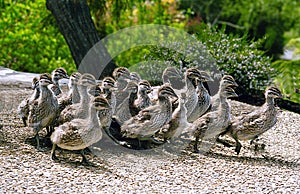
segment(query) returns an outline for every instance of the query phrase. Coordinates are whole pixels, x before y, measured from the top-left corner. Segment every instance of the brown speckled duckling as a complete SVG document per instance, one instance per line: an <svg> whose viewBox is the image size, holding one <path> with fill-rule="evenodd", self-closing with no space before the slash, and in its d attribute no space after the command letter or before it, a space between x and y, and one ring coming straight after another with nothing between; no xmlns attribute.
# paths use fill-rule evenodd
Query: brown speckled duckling
<svg viewBox="0 0 300 194"><path fill-rule="evenodd" d="M230 87L226 87L222 92L220 96L220 104L217 110L212 112L209 112L196 120L192 123L194 127L190 130L195 138L194 148L194 152L198 153L199 152L198 147L199 140L202 141L205 139L216 138L222 133L226 130L230 123L230 105L228 101L227 102L227 98L232 97L237 97L237 95L234 90Z"/></svg>
<svg viewBox="0 0 300 194"><path fill-rule="evenodd" d="M82 159L82 163L89 164L89 163L83 152L84 149L101 140L102 136L102 127L97 114L97 111L105 109L111 109L110 105L106 99L102 97L95 97L89 105L88 117L84 119L79 119L77 118L63 124L56 128L54 132L52 133L51 138L53 145L51 153L51 157L53 160L57 160L55 153L56 146L68 150L81 150Z"/></svg>
<svg viewBox="0 0 300 194"><path fill-rule="evenodd" d="M36 141L37 141L37 149L41 151L38 132L45 127L52 125L57 115L58 109L58 102L56 97L54 94L48 87L52 82L48 79L41 78L45 75L42 74L39 81L40 93L40 94L39 98L34 101L33 102L30 106L30 111L28 119L28 125L34 129Z"/></svg>
<svg viewBox="0 0 300 194"><path fill-rule="evenodd" d="M259 108L253 112L246 115L239 116L232 120L227 132L227 134L236 140L236 146L235 150L237 154L239 154L242 146L239 140L251 140L251 143L256 139L262 134L271 128L276 124L277 120L278 109L275 105L274 99L278 98L282 98L282 95L280 91L277 87L271 86L266 89L265 94L266 102Z"/></svg>
<svg viewBox="0 0 300 194"><path fill-rule="evenodd" d="M173 89L169 86L164 85L159 88L158 95L158 102L154 105L148 107L140 111L139 114L133 117L124 123L121 127L121 132L123 135L123 137L132 138L137 138L140 145L140 140L152 140L153 135L161 129L166 123L170 121L172 114L172 105L169 98L171 96L177 97Z"/></svg>

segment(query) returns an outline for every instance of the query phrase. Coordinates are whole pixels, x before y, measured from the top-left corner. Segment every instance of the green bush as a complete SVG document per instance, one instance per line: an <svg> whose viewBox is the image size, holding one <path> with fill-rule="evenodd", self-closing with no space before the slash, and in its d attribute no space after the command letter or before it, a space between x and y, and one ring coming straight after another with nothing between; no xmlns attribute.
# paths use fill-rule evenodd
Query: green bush
<svg viewBox="0 0 300 194"><path fill-rule="evenodd" d="M274 69L271 66L271 60L267 55L266 57L265 51L260 50L261 45L264 40L254 41L248 41L246 34L242 37L238 37L237 35L225 35L224 30L218 31L211 29L205 28L198 32L198 37L208 49L211 54L216 60L219 67L221 71L234 77L241 88L248 94L259 94L263 92L266 86L271 85L273 80L272 80L276 73Z"/></svg>
<svg viewBox="0 0 300 194"><path fill-rule="evenodd" d="M4 1L4 5L0 9L0 48L1 46L0 55L0 65L16 70L20 71L41 73L42 72L49 72L58 67L64 67L69 72L73 72L76 68L74 64L68 47L63 37L55 26L46 24L43 20L48 17L50 13L46 8L45 4L45 0L40 0L32 1L26 0L24 1Z"/></svg>
<svg viewBox="0 0 300 194"><path fill-rule="evenodd" d="M280 86L282 93L292 101L298 103L300 103L300 95L296 93L295 94L295 89L300 89L300 60L293 60L289 61L279 60L271 64L276 69L278 73L275 78L275 83Z"/></svg>
<svg viewBox="0 0 300 194"><path fill-rule="evenodd" d="M156 71L152 70L151 77L155 77L155 74L160 75L161 69L167 66L172 65L185 68L196 66L202 69L206 70L210 67L214 68L214 59L222 74L230 74L235 78L241 90L241 94L262 94L266 86L271 85L275 72L273 68L271 68L271 59L267 56L266 56L264 51L258 50L261 42L257 41L248 41L246 36L241 37L226 35L223 31L219 31L202 26L202 30L198 30L197 38L203 44L200 44L196 41L190 40L192 41L176 42L171 42L167 44L161 44L152 48L145 58L149 59L155 63L160 64ZM144 69L147 67L140 67L140 69ZM176 49L169 49L170 47ZM210 55L205 52L208 51Z"/></svg>

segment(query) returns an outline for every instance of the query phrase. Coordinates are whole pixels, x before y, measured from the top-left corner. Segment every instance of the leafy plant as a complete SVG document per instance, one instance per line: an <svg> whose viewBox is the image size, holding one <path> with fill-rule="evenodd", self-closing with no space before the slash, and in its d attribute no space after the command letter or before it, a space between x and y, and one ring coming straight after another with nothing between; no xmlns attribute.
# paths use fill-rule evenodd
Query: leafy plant
<svg viewBox="0 0 300 194"><path fill-rule="evenodd" d="M260 41L248 41L246 36L241 37L230 35L226 35L223 30L219 31L209 28L203 24L202 30L198 31L197 38L199 41L185 41L185 43L178 41L168 43L168 45L161 44L153 48L148 54L147 58L153 61L161 61L159 62L165 65L159 65L162 67L172 65L176 65L179 67L187 67L196 66L201 69L213 71L214 67L214 59L217 65L217 66L222 74L230 74L235 78L240 87L242 94L261 94L268 85L272 84L272 79L276 73L271 66L271 59L267 56L266 56L264 51L259 50ZM158 70L152 73L151 77L161 72L161 68L158 68ZM185 49L179 49L183 44ZM200 40L203 44L198 44ZM174 49L168 49L170 48L176 48Z"/></svg>
<svg viewBox="0 0 300 194"><path fill-rule="evenodd" d="M190 8L194 14L192 14L195 18L200 17L202 21L211 26L221 26L226 25L226 33L228 34L233 33L243 35L246 31L250 38L256 40L266 37L262 45L267 54L275 59L279 57L282 53L284 44L286 40L284 36L289 36L284 32L288 32L299 36L300 14L300 5L298 0L258 0L254 1L248 0L214 0L204 1L182 0L180 2L180 8L186 9Z"/></svg>
<svg viewBox="0 0 300 194"><path fill-rule="evenodd" d="M17 70L21 71L41 73L42 72L49 72L58 67L63 67L70 72L75 70L75 66L71 57L69 49L62 36L56 27L51 25L45 25L43 19L50 15L45 6L45 1L41 0L31 1L25 0L23 1L9 1L10 4L6 3L1 9L0 16L1 17L0 24L0 65Z"/></svg>
<svg viewBox="0 0 300 194"><path fill-rule="evenodd" d="M275 78L275 83L280 86L282 93L292 101L298 103L300 103L300 96L295 91L296 89L300 89L300 60L295 60L287 61L283 60L279 60L271 64L276 69L278 73Z"/></svg>

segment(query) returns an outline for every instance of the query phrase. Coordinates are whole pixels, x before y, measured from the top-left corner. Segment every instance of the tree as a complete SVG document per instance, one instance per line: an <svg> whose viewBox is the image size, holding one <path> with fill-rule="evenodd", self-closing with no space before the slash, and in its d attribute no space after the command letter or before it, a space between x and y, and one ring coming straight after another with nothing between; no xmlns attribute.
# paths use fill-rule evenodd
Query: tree
<svg viewBox="0 0 300 194"><path fill-rule="evenodd" d="M112 71L116 66L114 62L111 58L105 47L101 44L99 36L91 17L90 10L87 4L86 0L46 0L46 6L48 10L50 10L56 21L60 31L63 35L70 49L73 58L77 68L85 72L91 73L97 77L102 78L111 75ZM84 58L88 52L95 52L88 60L84 60ZM105 61L109 61L109 63L105 65ZM97 44L96 49L94 46Z"/></svg>

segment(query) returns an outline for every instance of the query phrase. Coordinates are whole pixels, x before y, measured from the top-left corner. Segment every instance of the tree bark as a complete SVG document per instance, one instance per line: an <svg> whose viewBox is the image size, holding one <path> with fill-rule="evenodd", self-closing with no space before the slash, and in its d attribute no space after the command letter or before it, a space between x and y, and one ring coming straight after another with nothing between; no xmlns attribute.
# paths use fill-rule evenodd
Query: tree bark
<svg viewBox="0 0 300 194"><path fill-rule="evenodd" d="M100 42L100 38L93 22L91 18L90 11L88 6L86 0L46 0L46 6L48 10L50 10L56 21L58 25L60 31L64 37L70 49L73 58L77 68L80 73L89 73L93 74L97 78L102 78L106 76L111 76L112 72L116 66L114 62L111 58L107 50L104 45Z"/></svg>

